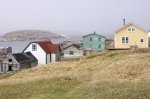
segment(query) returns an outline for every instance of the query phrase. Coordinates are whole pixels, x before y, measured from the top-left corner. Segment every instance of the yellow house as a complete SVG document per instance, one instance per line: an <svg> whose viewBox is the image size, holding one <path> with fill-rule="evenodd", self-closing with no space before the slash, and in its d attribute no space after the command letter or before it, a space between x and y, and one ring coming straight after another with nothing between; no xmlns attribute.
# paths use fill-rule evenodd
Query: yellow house
<svg viewBox="0 0 150 99"><path fill-rule="evenodd" d="M148 48L148 31L132 23L130 23L126 25L116 31L115 35L114 44L116 49L127 49L131 47L132 46L137 46L139 48Z"/></svg>

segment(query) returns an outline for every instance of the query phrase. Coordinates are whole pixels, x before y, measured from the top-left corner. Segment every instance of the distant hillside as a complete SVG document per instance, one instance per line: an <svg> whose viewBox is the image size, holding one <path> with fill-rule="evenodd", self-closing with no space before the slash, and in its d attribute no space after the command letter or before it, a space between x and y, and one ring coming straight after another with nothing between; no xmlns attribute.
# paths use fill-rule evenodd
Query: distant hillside
<svg viewBox="0 0 150 99"><path fill-rule="evenodd" d="M11 75L7 74L3 75L0 75L0 99L150 99L150 53L139 53L117 52L105 52L103 53L99 53L88 56L82 58L78 61L71 61L61 62L44 65L21 71L15 74Z"/></svg>
<svg viewBox="0 0 150 99"><path fill-rule="evenodd" d="M39 30L20 30L22 31L17 31L6 33L5 35L1 36L0 41L19 41L34 40L49 39L50 38L61 38L62 36L58 34L47 31Z"/></svg>

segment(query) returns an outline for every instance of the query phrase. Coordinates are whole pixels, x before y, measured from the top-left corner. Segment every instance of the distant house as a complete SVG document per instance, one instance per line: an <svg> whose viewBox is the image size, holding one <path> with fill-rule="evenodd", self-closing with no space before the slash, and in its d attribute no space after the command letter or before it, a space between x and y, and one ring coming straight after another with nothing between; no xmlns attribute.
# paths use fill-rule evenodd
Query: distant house
<svg viewBox="0 0 150 99"><path fill-rule="evenodd" d="M59 61L60 59L60 48L58 44L54 44L50 41L36 41L38 42L33 42L29 43L29 45L24 49L23 53L30 51L28 52L30 52L37 58L39 66L41 64L47 64L53 62Z"/></svg>
<svg viewBox="0 0 150 99"><path fill-rule="evenodd" d="M11 71L18 71L22 69L29 68L36 66L38 62L36 58L31 54L33 53L27 52L25 53L19 53L9 54L6 56L7 57L2 60L4 61L1 61L0 68L0 72L3 73Z"/></svg>
<svg viewBox="0 0 150 99"><path fill-rule="evenodd" d="M139 26L136 25L132 23L128 23L130 24L125 25L117 30L115 34L114 42L116 50L117 49L128 49L133 46L137 46L139 48L148 48L148 31L144 29Z"/></svg>
<svg viewBox="0 0 150 99"><path fill-rule="evenodd" d="M68 46L63 49L63 51L62 55L64 59L74 58L78 58L82 56L83 56L83 54L82 45L74 44L72 44Z"/></svg>
<svg viewBox="0 0 150 99"><path fill-rule="evenodd" d="M94 33L87 35L83 36L83 46L84 50L96 51L100 51L105 50L105 37L95 33L94 31Z"/></svg>
<svg viewBox="0 0 150 99"><path fill-rule="evenodd" d="M0 54L5 54L12 53L12 48L10 47L4 48L6 47L1 47L0 50Z"/></svg>

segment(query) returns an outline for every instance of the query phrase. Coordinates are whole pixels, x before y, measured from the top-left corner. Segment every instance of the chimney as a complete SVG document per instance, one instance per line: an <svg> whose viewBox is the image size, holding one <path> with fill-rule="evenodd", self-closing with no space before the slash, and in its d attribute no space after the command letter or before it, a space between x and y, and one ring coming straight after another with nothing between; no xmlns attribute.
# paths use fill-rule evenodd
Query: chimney
<svg viewBox="0 0 150 99"><path fill-rule="evenodd" d="M127 25L126 24L126 20L124 18L123 20L123 26Z"/></svg>

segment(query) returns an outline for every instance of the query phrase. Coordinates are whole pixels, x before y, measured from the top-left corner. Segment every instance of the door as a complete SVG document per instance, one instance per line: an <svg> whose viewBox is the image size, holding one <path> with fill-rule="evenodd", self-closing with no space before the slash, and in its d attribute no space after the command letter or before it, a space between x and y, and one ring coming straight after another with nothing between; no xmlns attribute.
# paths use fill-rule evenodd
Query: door
<svg viewBox="0 0 150 99"><path fill-rule="evenodd" d="M12 65L8 65L8 71L12 71Z"/></svg>

